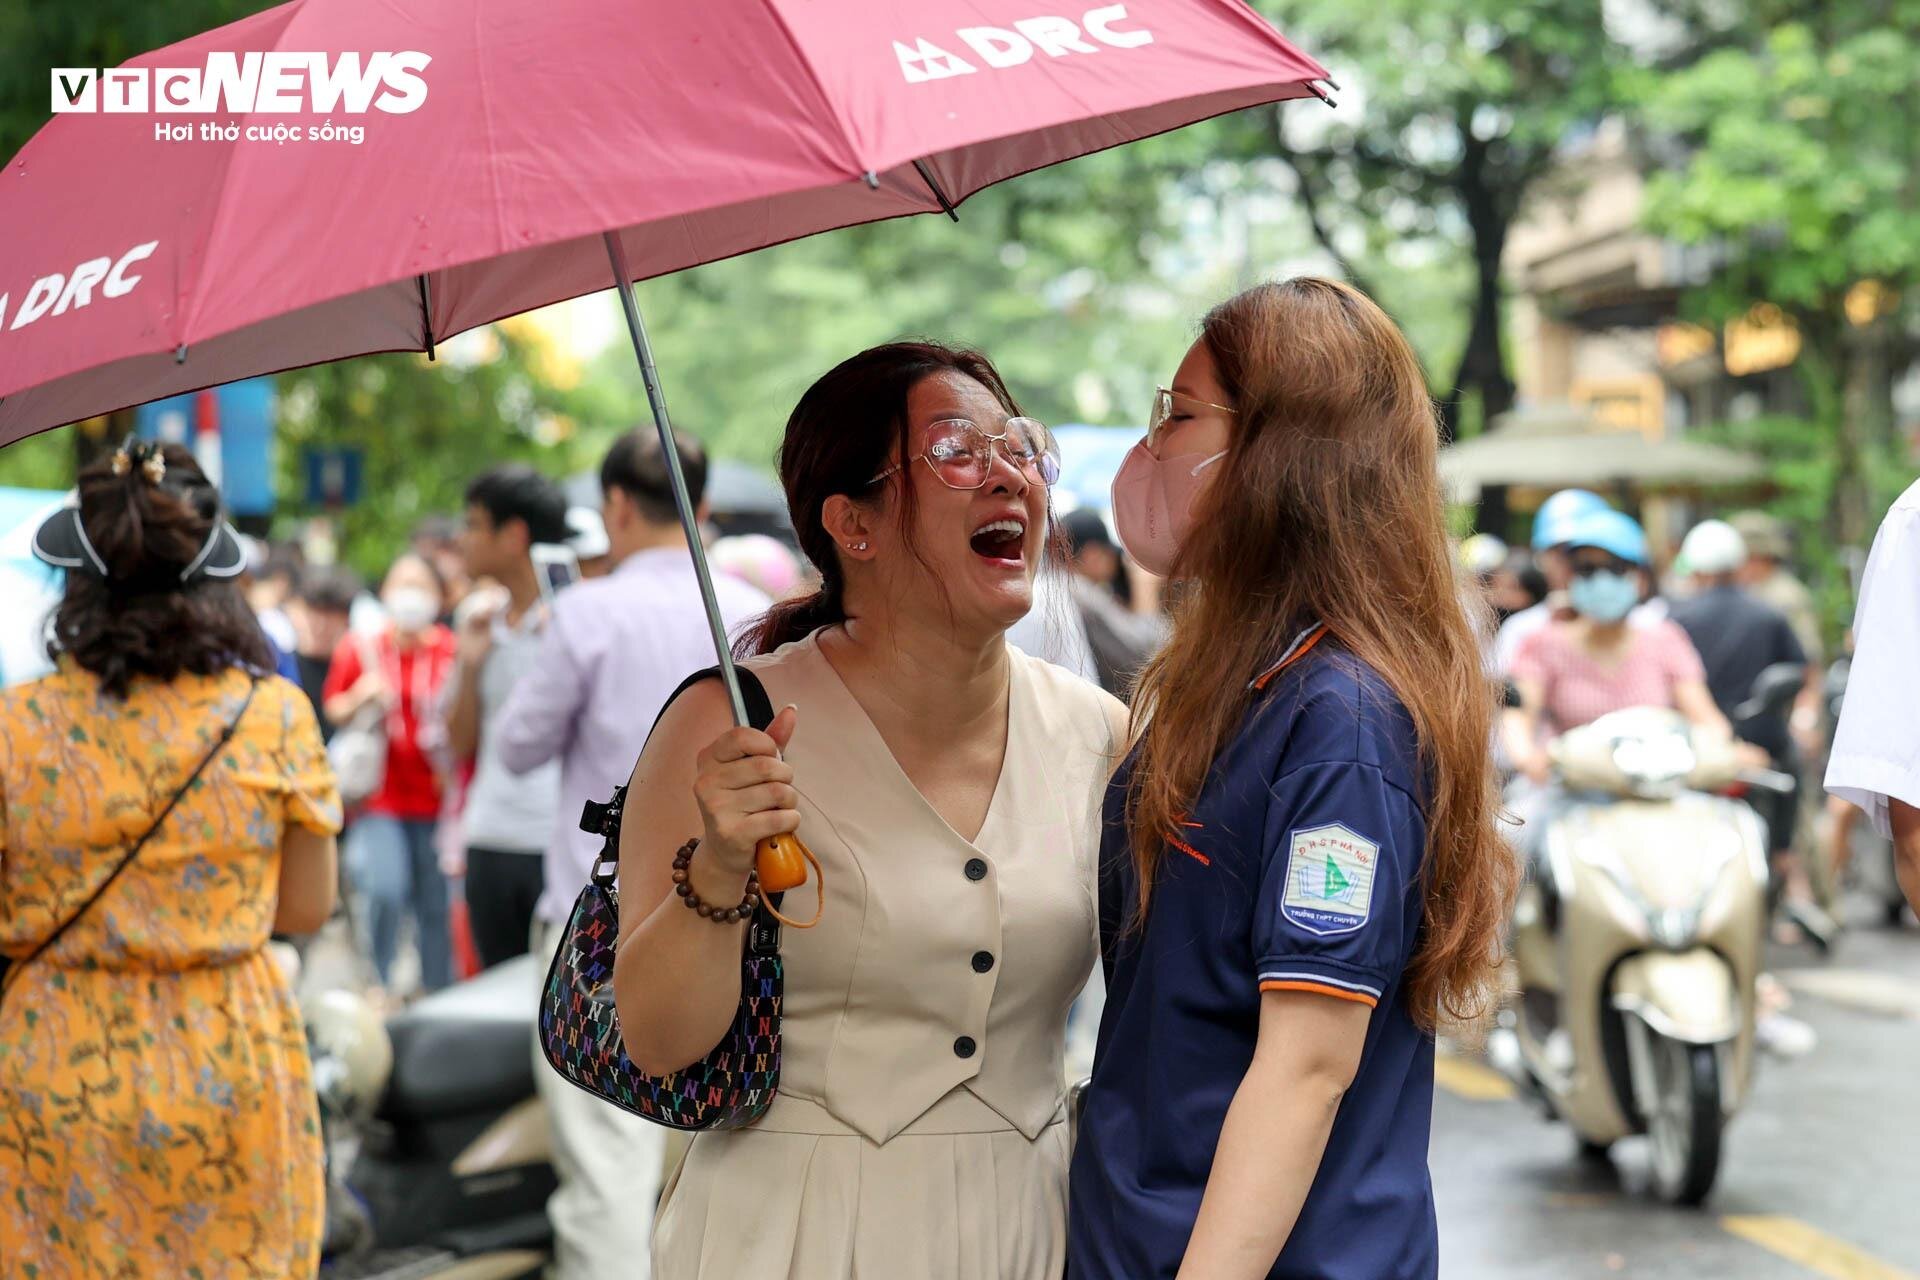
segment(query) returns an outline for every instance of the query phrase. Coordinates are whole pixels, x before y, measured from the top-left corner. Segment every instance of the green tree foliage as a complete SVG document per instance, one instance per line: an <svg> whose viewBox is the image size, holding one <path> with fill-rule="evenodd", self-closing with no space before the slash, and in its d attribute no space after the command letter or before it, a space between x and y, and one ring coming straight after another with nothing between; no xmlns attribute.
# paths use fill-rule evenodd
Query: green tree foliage
<svg viewBox="0 0 1920 1280"><path fill-rule="evenodd" d="M49 117L51 68L81 66L112 67L142 53L269 7L260 0L90 0L83 3L41 3L34 0L0 1L0 158L12 158Z"/></svg>
<svg viewBox="0 0 1920 1280"><path fill-rule="evenodd" d="M1238 198L1228 179L1213 191L1191 161L1196 142L1175 134L1040 171L976 195L959 209L959 223L923 216L840 231L643 283L638 290L675 418L722 453L768 465L791 407L808 384L832 365L866 346L906 336L980 346L996 361L1028 411L1048 421L1141 425L1155 386L1169 379L1207 306L1244 282L1245 262L1298 250L1297 234L1275 231L1272 244L1254 237L1248 254L1221 255L1222 210ZM597 372L625 388L637 413L643 406L632 354L623 339L604 354Z"/></svg>
<svg viewBox="0 0 1920 1280"><path fill-rule="evenodd" d="M45 433L0 449L0 486L51 489L65 488L72 483L74 468L74 446L71 428Z"/></svg>
<svg viewBox="0 0 1920 1280"><path fill-rule="evenodd" d="M1406 257L1422 242L1456 256L1458 292L1448 300L1464 320L1450 373L1434 379L1451 426L1471 425L1510 408L1514 391L1503 348L1504 294L1500 269L1508 232L1569 131L1620 106L1623 70L1634 58L1592 0L1407 0L1258 0L1255 6L1330 67L1359 106L1322 120L1292 106L1243 116L1242 148L1286 160L1296 174L1299 198L1319 242L1359 287L1390 300Z"/></svg>
<svg viewBox="0 0 1920 1280"><path fill-rule="evenodd" d="M283 517L323 513L301 505L303 446L358 448L364 459L365 500L337 512L342 559L367 576L378 575L423 516L459 513L466 484L482 470L502 462L525 461L557 477L596 463L607 439L590 424L610 422L616 415L591 385L565 391L535 371L538 351L511 330L496 327L476 334L465 357L456 342L431 364L422 355L378 355L297 370L279 376L278 454Z"/></svg>
<svg viewBox="0 0 1920 1280"><path fill-rule="evenodd" d="M1649 84L1649 119L1680 158L1649 184L1648 225L1681 241L1712 246L1719 264L1688 301L1698 317L1719 324L1763 303L1779 307L1798 330L1803 346L1794 367L1811 414L1793 453L1809 463L1782 467L1784 514L1799 516L1811 543L1827 547L1863 547L1879 515L1911 473L1892 434L1892 374L1912 359L1913 297L1920 273L1920 3L1865 1L1823 5L1816 19L1754 24L1747 42L1715 52L1684 73Z"/></svg>

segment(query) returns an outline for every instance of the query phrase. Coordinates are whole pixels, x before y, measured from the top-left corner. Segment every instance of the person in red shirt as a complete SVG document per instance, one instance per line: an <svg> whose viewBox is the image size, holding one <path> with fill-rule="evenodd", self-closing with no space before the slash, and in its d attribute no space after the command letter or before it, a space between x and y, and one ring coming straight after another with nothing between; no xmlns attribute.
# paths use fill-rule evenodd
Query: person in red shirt
<svg viewBox="0 0 1920 1280"><path fill-rule="evenodd" d="M410 551L393 562L380 589L389 624L376 635L349 634L335 652L323 690L324 710L331 723L344 726L371 706L384 709L387 750L385 776L350 827L344 855L351 883L366 901L372 955L380 981L389 988L403 920L411 913L416 925L423 989L432 991L451 981L447 883L438 866L434 837L442 799L442 783L422 735L432 732L435 699L454 662L455 639L437 620L444 607L443 583L430 560Z"/></svg>

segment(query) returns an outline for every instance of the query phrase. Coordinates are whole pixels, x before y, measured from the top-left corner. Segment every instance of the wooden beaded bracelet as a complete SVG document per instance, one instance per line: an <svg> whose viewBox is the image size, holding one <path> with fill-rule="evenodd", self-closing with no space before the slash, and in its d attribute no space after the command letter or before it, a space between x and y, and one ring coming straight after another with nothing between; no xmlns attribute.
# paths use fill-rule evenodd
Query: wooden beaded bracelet
<svg viewBox="0 0 1920 1280"><path fill-rule="evenodd" d="M749 871L745 895L737 906L717 908L703 901L690 883L689 869L693 853L700 843L699 837L689 840L677 851L672 864L672 878L676 892L685 906L695 911L701 918L710 920L717 924L731 924L751 919L760 902L757 871Z"/></svg>

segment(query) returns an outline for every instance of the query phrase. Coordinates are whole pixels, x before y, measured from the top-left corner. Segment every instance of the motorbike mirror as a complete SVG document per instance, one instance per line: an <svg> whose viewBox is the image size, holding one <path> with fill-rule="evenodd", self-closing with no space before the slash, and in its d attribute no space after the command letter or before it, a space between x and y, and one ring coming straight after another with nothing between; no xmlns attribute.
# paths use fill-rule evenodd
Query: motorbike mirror
<svg viewBox="0 0 1920 1280"><path fill-rule="evenodd" d="M1791 706L1805 682L1805 665L1797 663L1776 663L1765 668L1756 678L1750 697L1735 709L1735 718L1743 721L1766 715L1776 715L1784 712Z"/></svg>

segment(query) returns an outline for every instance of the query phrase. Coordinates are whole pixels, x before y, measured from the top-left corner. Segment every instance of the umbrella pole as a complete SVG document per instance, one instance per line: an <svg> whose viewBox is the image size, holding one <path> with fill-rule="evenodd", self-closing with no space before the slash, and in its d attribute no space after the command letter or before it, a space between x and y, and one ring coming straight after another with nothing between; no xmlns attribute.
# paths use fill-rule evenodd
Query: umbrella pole
<svg viewBox="0 0 1920 1280"><path fill-rule="evenodd" d="M640 366L654 424L659 435L677 510L686 536L716 653L721 676L726 689L736 725L747 726L748 718L723 619L721 615L693 501L685 481L655 363L643 321L635 300L623 250L614 232L603 234L632 345Z"/></svg>

